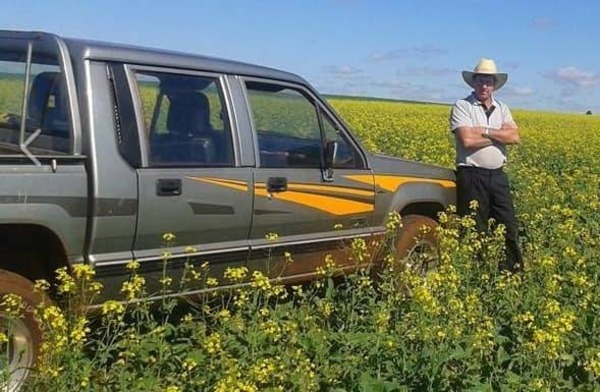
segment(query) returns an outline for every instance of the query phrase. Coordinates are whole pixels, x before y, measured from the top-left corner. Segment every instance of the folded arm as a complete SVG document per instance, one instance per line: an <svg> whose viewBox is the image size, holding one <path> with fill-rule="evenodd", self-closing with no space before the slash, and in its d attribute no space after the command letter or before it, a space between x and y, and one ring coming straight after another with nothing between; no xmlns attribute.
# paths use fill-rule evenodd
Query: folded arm
<svg viewBox="0 0 600 392"><path fill-rule="evenodd" d="M518 128L514 122L505 123L501 128L481 127L482 126L474 127L464 126L456 129L455 131L458 138L465 148L472 149L478 149L492 145L494 141L503 144L518 144L520 141L520 137ZM486 128L489 129L486 136Z"/></svg>

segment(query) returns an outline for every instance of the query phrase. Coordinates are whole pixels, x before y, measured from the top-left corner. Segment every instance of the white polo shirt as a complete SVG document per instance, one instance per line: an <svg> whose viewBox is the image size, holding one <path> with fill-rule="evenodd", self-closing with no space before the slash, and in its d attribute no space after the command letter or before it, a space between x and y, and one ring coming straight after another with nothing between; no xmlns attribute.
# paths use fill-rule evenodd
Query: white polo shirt
<svg viewBox="0 0 600 392"><path fill-rule="evenodd" d="M452 109L450 119L450 129L455 134L456 156L456 166L472 166L490 169L496 169L502 167L506 162L506 147L505 145L492 140L493 144L486 147L469 149L464 147L458 138L455 131L459 128L464 126L473 127L484 127L488 126L495 129L500 129L502 125L509 122L513 122L513 118L507 105L499 101L492 97L492 107L495 107L488 118L484 105L476 99L474 92L467 97L456 102Z"/></svg>

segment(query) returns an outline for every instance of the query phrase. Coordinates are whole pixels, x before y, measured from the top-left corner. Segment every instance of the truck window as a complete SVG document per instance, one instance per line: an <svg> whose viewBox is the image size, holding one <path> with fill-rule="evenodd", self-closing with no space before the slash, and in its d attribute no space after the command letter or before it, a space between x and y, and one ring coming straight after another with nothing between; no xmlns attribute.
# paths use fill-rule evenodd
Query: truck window
<svg viewBox="0 0 600 392"><path fill-rule="evenodd" d="M323 112L321 112L324 133L326 142L335 141L338 143L337 154L332 168L341 168L354 169L363 168L362 160L359 153L349 140L347 136L334 123L332 119Z"/></svg>
<svg viewBox="0 0 600 392"><path fill-rule="evenodd" d="M321 167L322 145L319 121L315 107L300 91L288 87L259 82L249 81L245 83L260 154L260 166L265 167L308 167L317 168Z"/></svg>
<svg viewBox="0 0 600 392"><path fill-rule="evenodd" d="M26 86L27 53L29 41L4 38L0 40L0 155L24 155L19 145L24 142L31 153L38 155L57 155L68 154L71 150L71 144L67 90L63 72L59 64L56 44L45 41L33 40L31 66L28 85ZM21 127L23 120L23 95L26 91L28 100L26 108L25 131L21 136Z"/></svg>
<svg viewBox="0 0 600 392"><path fill-rule="evenodd" d="M145 137L148 148L148 162L151 167L199 166L233 166L233 155L231 129L226 113L222 91L218 78L136 70L135 75L143 116Z"/></svg>
<svg viewBox="0 0 600 392"><path fill-rule="evenodd" d="M253 81L246 81L246 88L260 153L260 163L262 167L320 167L325 143L331 141L338 141L338 152L333 168L364 168L363 160L357 150L344 133L326 113L320 109L300 90L275 84Z"/></svg>

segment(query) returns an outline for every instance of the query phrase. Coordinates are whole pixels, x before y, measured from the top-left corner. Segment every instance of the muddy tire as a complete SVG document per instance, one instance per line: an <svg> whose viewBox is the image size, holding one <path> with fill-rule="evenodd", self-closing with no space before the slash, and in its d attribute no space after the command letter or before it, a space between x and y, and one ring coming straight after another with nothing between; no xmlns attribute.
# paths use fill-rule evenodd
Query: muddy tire
<svg viewBox="0 0 600 392"><path fill-rule="evenodd" d="M407 268L411 268L423 274L436 269L439 261L438 246L436 231L438 224L435 220L425 216L417 215L408 215L402 218L402 227L395 242L396 256L397 262Z"/></svg>
<svg viewBox="0 0 600 392"><path fill-rule="evenodd" d="M25 381L38 356L42 340L42 333L34 317L34 311L38 304L42 302L44 298L40 293L35 293L33 283L27 279L15 273L0 269L0 302L2 302L5 294L15 294L23 298L25 305L22 318L15 319L7 314L6 309L0 308L0 330L7 335L8 342L2 343L2 351L0 355L0 369L4 370L6 376L0 380L0 391L17 392Z"/></svg>

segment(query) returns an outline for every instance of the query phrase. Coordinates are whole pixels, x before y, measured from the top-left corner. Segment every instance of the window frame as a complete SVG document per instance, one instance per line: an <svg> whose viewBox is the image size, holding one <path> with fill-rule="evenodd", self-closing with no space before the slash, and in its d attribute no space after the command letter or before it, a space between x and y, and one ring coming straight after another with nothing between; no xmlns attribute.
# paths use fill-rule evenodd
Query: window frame
<svg viewBox="0 0 600 392"><path fill-rule="evenodd" d="M47 50L55 50L55 58L63 84L64 82L65 106L67 112L65 116L68 127L68 151L54 153L50 152L42 154L32 152L30 157L22 150L15 154L8 154L0 155L0 159L20 159L27 158L33 161L37 166L41 165L39 160L52 159L70 159L81 156L81 128L79 104L73 66L71 62L69 52L67 47L63 40L55 36L43 34L44 35L26 36L6 36L0 37L0 46L4 46L9 45L10 41L18 41L25 44L25 51L24 55L27 56L27 47L31 42L32 46L32 61L36 50L36 44L42 45ZM34 75L29 75L29 86L27 86L28 102L29 102L31 91L31 85ZM20 116L23 109L23 100L21 106ZM26 59L23 63L24 67L27 63ZM28 78L24 71L23 77Z"/></svg>
<svg viewBox="0 0 600 392"><path fill-rule="evenodd" d="M236 123L233 117L233 107L231 97L225 75L221 73L169 67L132 64L124 64L125 71L129 85L129 89L133 103L137 127L139 145L141 156L141 168L164 169L201 168L223 168L234 167L239 165L238 159L239 141L238 142ZM172 165L158 166L150 164L149 147L149 140L146 135L150 132L146 127L142 105L140 92L138 88L138 81L136 77L136 72L148 72L168 74L185 76L210 78L214 80L216 85L219 90L221 97L222 108L226 118L222 121L227 124L230 132L230 137L232 158L230 163L226 165L197 165L192 164L188 165Z"/></svg>
<svg viewBox="0 0 600 392"><path fill-rule="evenodd" d="M352 168L341 167L333 169L368 170L367 160L362 149L352 134L340 120L332 109L322 101L321 97L305 85L273 79L247 76L240 78L240 83L244 93L246 106L248 109L249 122L251 126L252 136L255 147L254 151L255 155L256 166L262 168L278 168L280 167L263 166L260 157L260 146L258 140L258 135L247 86L247 82L253 82L273 85L291 89L300 93L313 106L319 127L321 156L320 159L320 166L316 169L323 169L325 144L325 136L324 122L329 119L333 126L344 135L350 146L356 153L357 162L356 166ZM294 166L286 166L281 168L286 169L303 168Z"/></svg>

